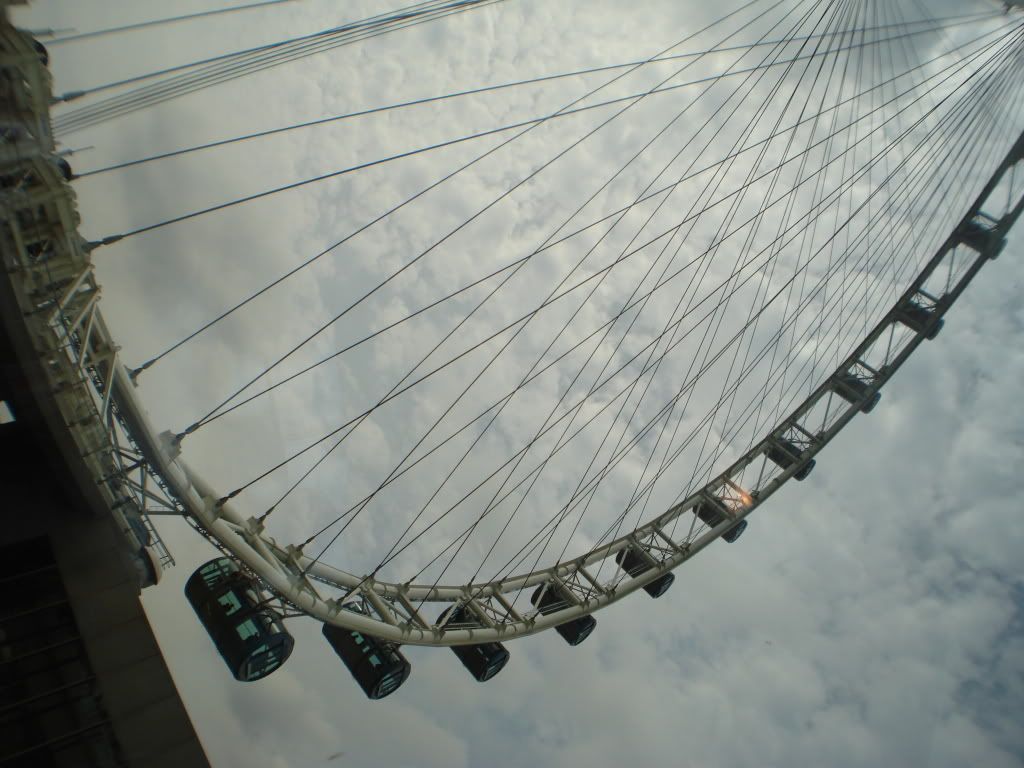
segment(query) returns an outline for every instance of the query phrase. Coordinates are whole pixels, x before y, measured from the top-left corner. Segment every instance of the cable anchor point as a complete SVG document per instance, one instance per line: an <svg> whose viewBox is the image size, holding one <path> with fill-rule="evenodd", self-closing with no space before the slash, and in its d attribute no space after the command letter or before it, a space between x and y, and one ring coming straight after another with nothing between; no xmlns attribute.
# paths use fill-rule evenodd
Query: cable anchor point
<svg viewBox="0 0 1024 768"><path fill-rule="evenodd" d="M137 385L137 380L140 374L150 368L157 360L154 358L133 369L130 370L128 374L133 385ZM180 443L180 438L178 442Z"/></svg>
<svg viewBox="0 0 1024 768"><path fill-rule="evenodd" d="M202 424L199 421L191 425L181 432L175 435L175 440L179 445L184 439L184 438L196 432Z"/></svg>
<svg viewBox="0 0 1024 768"><path fill-rule="evenodd" d="M255 520L262 530L262 528L265 521L276 508L276 505L267 509L260 517Z"/></svg>
<svg viewBox="0 0 1024 768"><path fill-rule="evenodd" d="M89 241L84 245L84 249L88 254L100 247L113 244L123 239L124 235L119 234L105 237L98 241Z"/></svg>
<svg viewBox="0 0 1024 768"><path fill-rule="evenodd" d="M225 496L221 497L215 504L215 508L218 509L222 508L227 502L234 498L240 493L242 489L236 489L230 493Z"/></svg>
<svg viewBox="0 0 1024 768"><path fill-rule="evenodd" d="M54 97L53 102L54 104L64 103L79 99L86 94L86 91L82 90L71 91L59 96Z"/></svg>

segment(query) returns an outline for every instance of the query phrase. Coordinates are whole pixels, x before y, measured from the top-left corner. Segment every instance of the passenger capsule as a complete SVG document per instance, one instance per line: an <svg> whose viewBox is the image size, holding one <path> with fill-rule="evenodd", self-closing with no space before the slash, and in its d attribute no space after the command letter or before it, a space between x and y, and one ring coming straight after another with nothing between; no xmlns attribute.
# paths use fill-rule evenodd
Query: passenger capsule
<svg viewBox="0 0 1024 768"><path fill-rule="evenodd" d="M570 604L567 598L561 594L561 590L556 584L540 584L531 596L531 602L543 614L553 613L566 607ZM583 642L593 631L596 627L596 619L590 615L584 615L566 622L555 627L559 635L571 646L575 646Z"/></svg>
<svg viewBox="0 0 1024 768"><path fill-rule="evenodd" d="M655 567L652 563L648 562L643 556L632 548L626 548L616 554L616 562L626 573L635 578ZM657 598L664 594L674 582L675 575L669 572L643 586L644 590L653 598Z"/></svg>
<svg viewBox="0 0 1024 768"><path fill-rule="evenodd" d="M944 325L944 320L936 317L934 311L912 301L909 301L897 311L896 320L918 334L924 334L927 340L933 340L939 333Z"/></svg>
<svg viewBox="0 0 1024 768"><path fill-rule="evenodd" d="M484 682L492 678L502 670L510 658L510 654L503 644L496 641L469 645L451 646L452 651L476 681ZM461 628L480 627L480 623L471 615L465 606L458 606L447 625L453 628L457 627ZM453 609L448 607L439 618L439 622L443 621Z"/></svg>
<svg viewBox="0 0 1024 768"><path fill-rule="evenodd" d="M778 437L768 450L767 455L770 460L785 470L801 462L803 451L789 441ZM795 480L801 481L807 478L816 465L815 459L808 459L792 476Z"/></svg>
<svg viewBox="0 0 1024 768"><path fill-rule="evenodd" d="M713 528L728 519L728 515L721 506L721 502L713 502L706 500L699 503L695 509L695 515L711 528ZM734 543L747 528L747 519L738 522L721 535L727 543Z"/></svg>
<svg viewBox="0 0 1024 768"><path fill-rule="evenodd" d="M836 378L833 388L836 394L854 405L860 404L860 411L865 414L870 413L881 399L881 393L877 391L870 393L870 385L850 373L845 373Z"/></svg>
<svg viewBox="0 0 1024 768"><path fill-rule="evenodd" d="M208 562L195 571L186 583L185 594L206 630L235 678L241 681L255 681L267 676L283 664L292 652L294 640L284 627L278 614L266 605L256 582L241 571L231 559L222 557Z"/></svg>
<svg viewBox="0 0 1024 768"><path fill-rule="evenodd" d="M956 230L955 235L958 242L973 249L990 260L995 260L1006 245L1006 238L993 228L987 226L975 218L962 223Z"/></svg>
<svg viewBox="0 0 1024 768"><path fill-rule="evenodd" d="M346 666L367 697L372 700L381 699L397 690L410 675L411 665L395 644L364 634L359 631L346 629L329 624L323 624L322 634Z"/></svg>

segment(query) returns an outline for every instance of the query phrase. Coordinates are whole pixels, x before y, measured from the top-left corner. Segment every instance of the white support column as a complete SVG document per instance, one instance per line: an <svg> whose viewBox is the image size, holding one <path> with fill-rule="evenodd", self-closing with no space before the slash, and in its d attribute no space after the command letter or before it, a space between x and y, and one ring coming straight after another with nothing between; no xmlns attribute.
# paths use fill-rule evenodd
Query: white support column
<svg viewBox="0 0 1024 768"><path fill-rule="evenodd" d="M606 593L607 591L583 565L580 565L577 571L593 588L597 594L602 595Z"/></svg>
<svg viewBox="0 0 1024 768"><path fill-rule="evenodd" d="M396 627L399 623L395 613L391 607L372 589L372 579L367 579L366 588L360 590L360 595L371 605L384 622Z"/></svg>
<svg viewBox="0 0 1024 768"><path fill-rule="evenodd" d="M675 553L683 552L688 545L679 546L672 538L667 535L660 526L655 526L652 530L655 536L661 540Z"/></svg>
<svg viewBox="0 0 1024 768"><path fill-rule="evenodd" d="M523 618L515 609L512 603L500 592L496 592L494 597L502 606L506 612L506 615L511 617L515 622L523 622Z"/></svg>
<svg viewBox="0 0 1024 768"><path fill-rule="evenodd" d="M113 375L108 375L106 380L102 403L101 414L103 421L107 422L113 389L114 379ZM116 347L106 359L109 360L108 370L112 369L117 365L118 359L118 353Z"/></svg>
<svg viewBox="0 0 1024 768"><path fill-rule="evenodd" d="M77 367L80 372L83 371L90 356L92 349L90 341L98 310L96 302L93 302L88 315L88 320L82 338L82 344L81 351Z"/></svg>
<svg viewBox="0 0 1024 768"><path fill-rule="evenodd" d="M582 602L573 590L560 578L556 574L552 578L554 583L558 586L559 596L564 598L568 602L573 605L578 606L582 604Z"/></svg>
<svg viewBox="0 0 1024 768"><path fill-rule="evenodd" d="M79 311L73 316L72 321L66 331L69 337L75 332L84 320L86 315L91 313L94 309L99 298L100 292L99 287L90 289L82 294L82 298L86 298L85 302ZM86 346L85 340L83 340L83 347Z"/></svg>
<svg viewBox="0 0 1024 768"><path fill-rule="evenodd" d="M60 319L61 315L85 280L92 274L93 268L93 264L89 263L71 283L66 289L50 318L50 324L55 324Z"/></svg>
<svg viewBox="0 0 1024 768"><path fill-rule="evenodd" d="M418 610L408 598L404 590L397 593L396 599L406 611L412 621L416 623L423 629L429 630L432 624L422 616Z"/></svg>

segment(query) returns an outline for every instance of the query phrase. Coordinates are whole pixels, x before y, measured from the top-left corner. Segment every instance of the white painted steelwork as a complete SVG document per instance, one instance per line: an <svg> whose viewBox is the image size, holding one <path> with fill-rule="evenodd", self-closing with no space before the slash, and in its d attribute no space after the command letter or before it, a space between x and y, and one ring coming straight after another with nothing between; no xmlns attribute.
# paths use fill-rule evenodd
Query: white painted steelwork
<svg viewBox="0 0 1024 768"><path fill-rule="evenodd" d="M149 518L153 514L180 513L180 507L146 468L142 455L119 422L110 373L121 364L98 306L100 292L89 256L90 246L78 234L79 217L73 192L64 178L50 129L51 79L31 39L0 19L0 176L5 181L0 193L0 241L5 279L15 298L18 312L49 387L35 394L63 418L63 433L57 436L82 463L114 517L131 542L138 537L131 533L125 515L138 514L148 533L160 567L167 568L175 563Z"/></svg>

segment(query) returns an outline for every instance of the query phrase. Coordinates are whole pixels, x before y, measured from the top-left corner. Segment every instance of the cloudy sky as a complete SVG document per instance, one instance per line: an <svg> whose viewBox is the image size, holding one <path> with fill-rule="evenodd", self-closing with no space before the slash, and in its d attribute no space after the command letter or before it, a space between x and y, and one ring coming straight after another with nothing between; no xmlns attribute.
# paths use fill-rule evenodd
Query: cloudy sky
<svg viewBox="0 0 1024 768"><path fill-rule="evenodd" d="M284 669L255 685L232 681L181 595L184 579L214 551L176 520L159 526L179 564L143 600L213 766L601 766L633 761L685 766L1012 766L1024 763L1024 644L1022 534L1014 481L1023 459L1024 423L1015 399L1024 370L1021 247L1014 239L1001 258L985 267L934 342L922 346L891 383L874 414L856 419L821 455L809 480L788 485L759 510L739 543L714 545L679 571L675 587L655 604L642 593L600 614L597 633L573 650L551 633L515 642L508 669L484 686L473 682L447 650L407 648L414 674L398 695L367 703L308 619L292 621L297 651ZM505 4L315 57L66 136L78 171L279 125L488 84L653 56L731 8L653 0L509 0ZM500 140L492 137L158 230L97 252L105 311L129 362L143 362L221 310ZM550 147L566 145L608 111L552 127L364 236L144 374L140 393L158 425L179 430L203 415L292 344L531 170ZM614 76L604 74L382 115L78 180L84 234L91 238L122 232L271 187L456 136L552 112ZM622 130L602 134L447 243L373 303L360 307L271 377L271 382L538 246L584 200L593 178L604 179L688 102L641 107ZM202 429L185 442L186 458L228 491L374 402L485 294L487 285L443 311ZM50 46L57 92L72 91L205 56L309 32L390 9L385 1L296 0L277 7L94 41ZM443 410L470 369L455 367L449 376L365 424L270 520L274 535L302 538L372 490ZM387 491L371 518L330 550L329 560L352 570L372 567L395 538L395 527L469 444L464 442ZM208 8L208 0L122 3L39 0L14 19L25 26L89 30ZM572 376L564 373L524 394L466 468L470 478L516 450ZM468 344L535 305L591 242L530 267L508 286L507 299L462 335ZM462 422L498 398L575 308L555 309L459 407ZM583 434L581 448L544 476L519 519L527 534L572 487L601 439ZM574 322L569 338L583 337L629 295L657 253L615 274ZM902 55L927 57L1005 20L915 39L914 49L863 61L871 73L906 68ZM611 211L639 194L668 161L663 149L603 193L588 211ZM620 510L644 465L630 460L602 486L593 506ZM909 19L994 9L995 2L907 1L899 8ZM248 509L263 510L300 476L303 464L243 494ZM701 346L679 350L652 389L651 402L662 404ZM465 516L410 550L406 576L472 519ZM757 63L736 53L703 59L674 82ZM679 143L732 92L714 90L674 128ZM676 483L651 495L652 510L669 503L708 450L680 457ZM645 90L683 65L674 64L608 87L608 97ZM688 235L682 254L702 251L726 219L724 213ZM891 6L842 4L880 25L898 20ZM725 148L747 133L736 119L707 128ZM605 264L639 228L611 235L594 263ZM575 546L595 540L611 517L583 525ZM749 239L754 253L776 234L782 215ZM660 329L641 315L632 354ZM682 50L700 50L726 37L736 26L702 36ZM697 418L713 405L712 389L693 394ZM468 486L457 479L439 495L438 510ZM680 188L674 218L699 193ZM471 575L482 555L472 539L465 573ZM732 268L713 266L704 277L709 287ZM741 182L750 167L738 165L723 186ZM811 88L798 92L812 105L825 94ZM663 180L684 172L686 159L670 166ZM714 446L725 428L722 420L708 433ZM672 314L674 297L649 314ZM972 172L959 192L970 199ZM906 253L909 265L931 253Z"/></svg>

